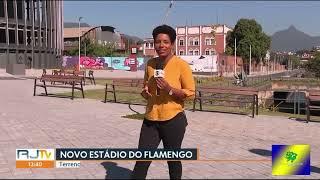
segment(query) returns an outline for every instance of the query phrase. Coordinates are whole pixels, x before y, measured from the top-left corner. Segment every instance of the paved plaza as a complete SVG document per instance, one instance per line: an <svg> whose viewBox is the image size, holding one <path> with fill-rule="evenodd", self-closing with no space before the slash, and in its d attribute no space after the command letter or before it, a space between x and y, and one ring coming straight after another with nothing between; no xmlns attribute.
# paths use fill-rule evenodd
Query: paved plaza
<svg viewBox="0 0 320 180"><path fill-rule="evenodd" d="M81 167L77 169L15 169L15 149L20 148L117 148L136 148L142 121L122 118L122 116L134 113L124 104L104 103L100 101L80 98L73 100L62 98L33 96L33 80L0 80L0 178L77 178L106 179L129 178L135 162L120 162L87 161L81 163ZM183 162L183 179L206 178L239 178L243 179L254 178L320 178L320 123L312 122L308 124L303 122L283 117L258 115L255 119L248 116L222 113L204 112L193 112L187 111L188 125L183 144L185 148L199 148L201 161L191 162ZM271 176L271 148L271 144L311 144L311 176ZM153 162L150 167L147 178L169 178L166 162ZM134 109L140 112L144 112L144 107L133 106Z"/></svg>

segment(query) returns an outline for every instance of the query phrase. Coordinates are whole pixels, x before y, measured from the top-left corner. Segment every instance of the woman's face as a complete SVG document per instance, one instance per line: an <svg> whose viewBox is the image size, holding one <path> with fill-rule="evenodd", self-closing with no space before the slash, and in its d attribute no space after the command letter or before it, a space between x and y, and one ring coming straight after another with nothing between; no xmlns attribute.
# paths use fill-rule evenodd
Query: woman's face
<svg viewBox="0 0 320 180"><path fill-rule="evenodd" d="M157 35L155 41L155 49L157 53L160 58L165 58L170 55L171 55L172 50L173 46L172 42L171 42L170 38L167 34L163 34L161 33Z"/></svg>

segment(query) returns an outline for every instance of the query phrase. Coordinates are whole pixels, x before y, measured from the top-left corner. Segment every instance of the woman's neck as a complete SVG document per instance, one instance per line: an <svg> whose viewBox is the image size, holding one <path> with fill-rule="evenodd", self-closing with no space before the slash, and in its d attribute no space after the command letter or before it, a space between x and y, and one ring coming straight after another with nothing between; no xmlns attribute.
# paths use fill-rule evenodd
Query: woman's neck
<svg viewBox="0 0 320 180"><path fill-rule="evenodd" d="M164 65L168 63L168 62L173 56L173 54L171 54L165 57L160 57L160 58L163 62Z"/></svg>

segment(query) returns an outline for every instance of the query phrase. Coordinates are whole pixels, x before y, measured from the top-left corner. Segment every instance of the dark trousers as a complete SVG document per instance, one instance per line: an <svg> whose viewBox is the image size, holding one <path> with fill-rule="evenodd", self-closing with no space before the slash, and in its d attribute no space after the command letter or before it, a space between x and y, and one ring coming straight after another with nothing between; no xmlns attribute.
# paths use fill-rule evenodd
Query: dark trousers
<svg viewBox="0 0 320 180"><path fill-rule="evenodd" d="M138 148L146 148L153 149L157 148L161 140L163 141L163 145L165 149L180 149L184 135L187 124L187 120L184 112L180 112L173 118L167 121L161 122L156 122L144 119L141 130L140 135L139 144ZM152 161L137 161L134 168L132 175L132 179L146 179L148 169ZM182 173L182 166L181 161L167 161L169 169L170 179L181 179Z"/></svg>

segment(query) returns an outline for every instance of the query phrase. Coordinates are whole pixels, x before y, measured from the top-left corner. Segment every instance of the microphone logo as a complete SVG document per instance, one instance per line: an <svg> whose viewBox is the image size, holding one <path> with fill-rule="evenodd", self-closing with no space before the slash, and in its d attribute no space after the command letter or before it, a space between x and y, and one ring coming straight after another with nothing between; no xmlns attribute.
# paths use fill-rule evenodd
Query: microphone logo
<svg viewBox="0 0 320 180"><path fill-rule="evenodd" d="M163 63L160 59L160 62L157 62L156 67L156 69L154 71L154 77L157 78L164 78ZM159 96L160 96L160 89L158 86L156 90L156 95Z"/></svg>

